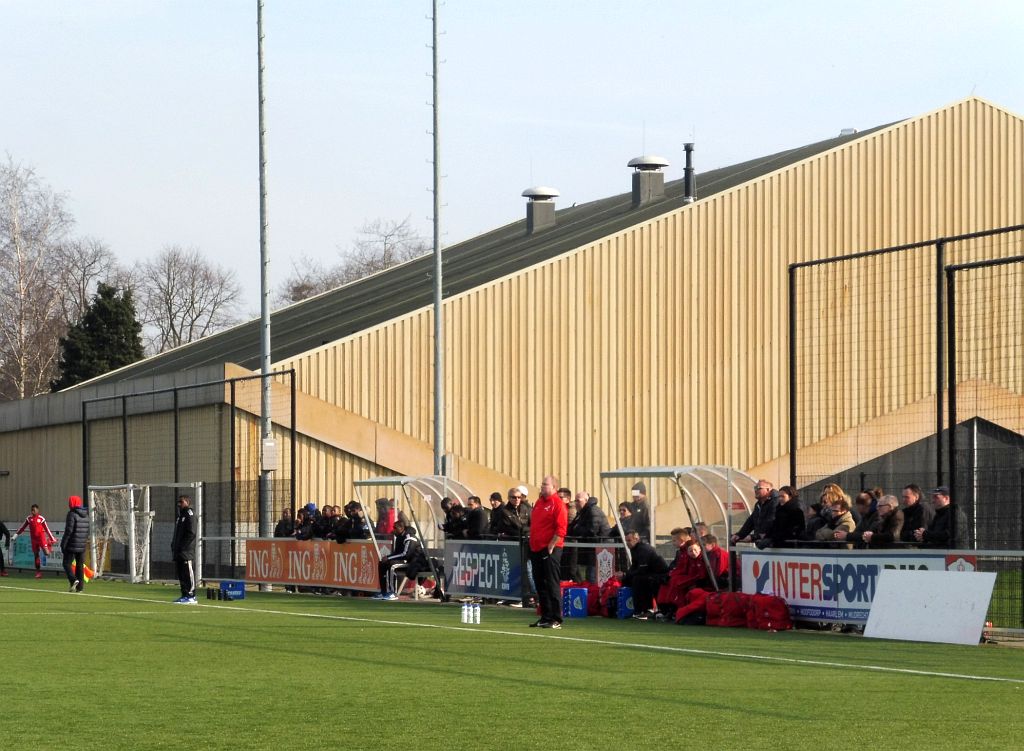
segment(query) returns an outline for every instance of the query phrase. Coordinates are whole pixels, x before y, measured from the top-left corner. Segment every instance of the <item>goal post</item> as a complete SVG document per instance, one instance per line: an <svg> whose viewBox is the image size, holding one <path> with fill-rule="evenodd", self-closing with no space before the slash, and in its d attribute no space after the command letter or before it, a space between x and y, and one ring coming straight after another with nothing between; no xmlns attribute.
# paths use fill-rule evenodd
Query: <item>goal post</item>
<svg viewBox="0 0 1024 751"><path fill-rule="evenodd" d="M197 531L195 570L202 571L202 547L200 543L202 528L202 482L187 483L166 483L126 484L88 487L88 500L90 519L90 552L96 576L122 577L133 583L148 583L151 579L152 549L155 519L158 515L154 504L171 506L160 515L166 519L169 510L172 521L176 514L176 500L178 495L186 493L192 495ZM113 572L112 562L118 553L123 553L125 564L124 571ZM154 494L164 500L154 500ZM169 491L171 500L165 499Z"/></svg>

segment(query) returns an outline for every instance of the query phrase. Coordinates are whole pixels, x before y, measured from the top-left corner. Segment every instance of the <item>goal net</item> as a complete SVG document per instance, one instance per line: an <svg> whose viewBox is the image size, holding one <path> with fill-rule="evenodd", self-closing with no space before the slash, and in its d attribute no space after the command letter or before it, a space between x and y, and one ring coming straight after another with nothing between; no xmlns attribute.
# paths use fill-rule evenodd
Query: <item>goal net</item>
<svg viewBox="0 0 1024 751"><path fill-rule="evenodd" d="M181 494L192 495L196 516L201 514L201 483L165 483L161 484L130 484L89 487L90 536L91 556L97 576L123 577L134 583L146 583L150 581L155 519L165 535L173 530L177 496Z"/></svg>

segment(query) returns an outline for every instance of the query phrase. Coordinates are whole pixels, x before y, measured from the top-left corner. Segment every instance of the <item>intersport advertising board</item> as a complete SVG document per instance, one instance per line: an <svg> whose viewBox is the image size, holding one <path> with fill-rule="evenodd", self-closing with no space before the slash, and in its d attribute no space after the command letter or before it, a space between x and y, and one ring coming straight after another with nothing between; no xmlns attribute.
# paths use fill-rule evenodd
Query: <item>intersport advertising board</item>
<svg viewBox="0 0 1024 751"><path fill-rule="evenodd" d="M969 555L949 554L945 551L805 551L792 550L776 551L741 552L742 591L749 594L761 593L780 596L788 603L793 617L805 620L866 623L880 573L887 568L902 570L953 570L972 571L976 569L976 559Z"/></svg>

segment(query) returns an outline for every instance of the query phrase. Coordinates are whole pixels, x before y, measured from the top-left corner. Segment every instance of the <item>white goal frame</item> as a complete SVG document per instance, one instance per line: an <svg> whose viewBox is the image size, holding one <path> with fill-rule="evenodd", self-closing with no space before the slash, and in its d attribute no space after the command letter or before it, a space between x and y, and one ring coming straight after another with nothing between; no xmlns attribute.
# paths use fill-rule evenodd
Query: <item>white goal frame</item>
<svg viewBox="0 0 1024 751"><path fill-rule="evenodd" d="M144 484L132 483L113 485L88 485L88 505L90 521L90 551L96 578L104 574L103 567L108 555L111 538L127 547L128 569L127 579L132 583L150 583L152 526L155 514L150 505L150 489L155 487L189 490L193 500L193 508L196 519L196 563L197 578L202 570L202 482L168 483L157 482ZM131 500L127 509L127 539L121 540L109 533L101 537L96 523L95 494L102 491L126 490ZM136 530L140 518L144 523L144 539L139 540ZM136 562L140 546L143 551L141 571ZM123 575L106 573L107 577L120 577Z"/></svg>

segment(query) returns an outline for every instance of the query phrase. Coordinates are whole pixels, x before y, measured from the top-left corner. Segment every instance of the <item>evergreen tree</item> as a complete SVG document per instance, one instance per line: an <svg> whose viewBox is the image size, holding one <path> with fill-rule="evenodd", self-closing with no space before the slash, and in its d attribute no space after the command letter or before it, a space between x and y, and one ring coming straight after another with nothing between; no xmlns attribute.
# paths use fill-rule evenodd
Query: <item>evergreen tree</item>
<svg viewBox="0 0 1024 751"><path fill-rule="evenodd" d="M144 352L141 337L142 328L136 317L136 312L130 289L120 293L115 287L100 282L96 294L79 321L69 329L67 335L60 339L59 377L50 384L53 391L59 391L142 359Z"/></svg>

